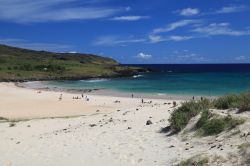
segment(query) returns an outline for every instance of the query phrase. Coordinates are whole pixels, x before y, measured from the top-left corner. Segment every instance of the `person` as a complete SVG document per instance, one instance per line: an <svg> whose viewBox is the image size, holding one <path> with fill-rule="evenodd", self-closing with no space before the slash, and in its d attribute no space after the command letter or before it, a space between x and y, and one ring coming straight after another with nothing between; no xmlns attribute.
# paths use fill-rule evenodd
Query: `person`
<svg viewBox="0 0 250 166"><path fill-rule="evenodd" d="M133 93L132 95L131 95L133 99L134 97Z"/></svg>
<svg viewBox="0 0 250 166"><path fill-rule="evenodd" d="M145 100L141 99L141 102L144 103L144 101Z"/></svg>
<svg viewBox="0 0 250 166"><path fill-rule="evenodd" d="M192 99L194 100L195 99L193 95Z"/></svg>
<svg viewBox="0 0 250 166"><path fill-rule="evenodd" d="M83 93L82 95L82 99L84 97Z"/></svg>
<svg viewBox="0 0 250 166"><path fill-rule="evenodd" d="M60 94L59 101L63 100L62 99L62 94Z"/></svg>

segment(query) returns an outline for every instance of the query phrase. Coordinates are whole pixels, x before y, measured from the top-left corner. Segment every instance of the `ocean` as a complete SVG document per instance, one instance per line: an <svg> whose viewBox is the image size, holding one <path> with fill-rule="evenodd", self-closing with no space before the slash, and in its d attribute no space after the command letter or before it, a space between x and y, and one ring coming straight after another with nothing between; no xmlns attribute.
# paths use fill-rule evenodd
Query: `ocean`
<svg viewBox="0 0 250 166"><path fill-rule="evenodd" d="M109 90L133 93L141 93L179 95L187 95L218 96L230 93L238 93L250 90L250 64L161 64L143 65L137 64L139 65L128 65L131 66L137 66L149 68L153 72L139 74L132 77L126 78L102 79L85 80L73 81L52 81L46 82L46 86L52 87L56 87L68 89L105 89Z"/></svg>

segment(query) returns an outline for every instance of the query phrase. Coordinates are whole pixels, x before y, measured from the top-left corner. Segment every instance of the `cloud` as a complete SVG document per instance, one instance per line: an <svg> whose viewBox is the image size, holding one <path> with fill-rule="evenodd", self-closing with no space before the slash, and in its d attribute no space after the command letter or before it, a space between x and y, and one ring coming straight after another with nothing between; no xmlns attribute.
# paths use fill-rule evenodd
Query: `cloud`
<svg viewBox="0 0 250 166"><path fill-rule="evenodd" d="M200 10L199 12L199 9L195 8L185 8L187 9L183 9L177 12L179 13L179 14L183 16L191 16L199 14Z"/></svg>
<svg viewBox="0 0 250 166"><path fill-rule="evenodd" d="M158 28L153 30L154 35L155 34L158 33L169 32L181 27L184 27L185 26L194 24L199 23L202 21L200 20L182 20L172 23L168 24L166 27L162 28Z"/></svg>
<svg viewBox="0 0 250 166"><path fill-rule="evenodd" d="M244 31L244 30L239 31L241 30L234 30L230 28L230 24L228 23L211 23L211 24L203 26L197 27L191 31L195 32L200 33L207 35L221 35L238 36L249 35L250 33L249 29Z"/></svg>
<svg viewBox="0 0 250 166"><path fill-rule="evenodd" d="M149 41L152 43L157 43L165 41L177 41L175 42L187 40L194 38L193 36L185 36L177 35L167 36L153 35L149 35Z"/></svg>
<svg viewBox="0 0 250 166"><path fill-rule="evenodd" d="M151 54L146 54L142 52L140 52L136 57L140 59L147 60L153 57L152 56Z"/></svg>
<svg viewBox="0 0 250 166"><path fill-rule="evenodd" d="M147 16L117 16L119 17L114 17L110 20L117 21L136 21L144 19L148 19L151 17Z"/></svg>
<svg viewBox="0 0 250 166"><path fill-rule="evenodd" d="M37 1L31 0L0 0L0 20L20 23L41 22L57 21L74 20L78 20L95 19L108 17L113 15L116 13L120 12L120 9L111 8L107 7L99 7L94 4L98 1L92 0L88 0L84 2L77 0L35 0Z"/></svg>
<svg viewBox="0 0 250 166"><path fill-rule="evenodd" d="M233 58L238 61L244 61L250 59L248 57L244 56L240 56Z"/></svg>
<svg viewBox="0 0 250 166"><path fill-rule="evenodd" d="M123 46L130 43L141 43L146 41L146 39L142 38L135 38L131 36L132 37L127 37L123 38L125 37L115 36L102 36L100 37L99 37L92 42L93 45L96 46L102 46L106 47L111 46L116 46L118 45Z"/></svg>
<svg viewBox="0 0 250 166"><path fill-rule="evenodd" d="M188 50L176 50L178 51L174 51L170 56L166 56L165 59L166 59L170 62L175 63L197 63L208 62L209 60L202 56L192 52Z"/></svg>
<svg viewBox="0 0 250 166"><path fill-rule="evenodd" d="M230 13L241 12L245 11L249 9L249 7L244 5L235 6L231 5L232 6L227 6L223 7L220 9L216 11L215 12L215 13L220 14Z"/></svg>
<svg viewBox="0 0 250 166"><path fill-rule="evenodd" d="M46 51L63 52L68 52L70 50L74 49L74 46L66 44L54 43L38 43L21 39L7 38L0 38L0 44L10 45L11 46L23 48L37 50L42 51Z"/></svg>

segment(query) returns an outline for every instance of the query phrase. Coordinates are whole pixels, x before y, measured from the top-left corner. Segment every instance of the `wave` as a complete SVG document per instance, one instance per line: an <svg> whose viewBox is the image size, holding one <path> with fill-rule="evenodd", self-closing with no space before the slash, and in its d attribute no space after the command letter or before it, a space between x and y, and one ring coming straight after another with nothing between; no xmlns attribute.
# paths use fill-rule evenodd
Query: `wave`
<svg viewBox="0 0 250 166"><path fill-rule="evenodd" d="M143 77L143 75L134 75L133 78L136 78Z"/></svg>
<svg viewBox="0 0 250 166"><path fill-rule="evenodd" d="M87 82L91 83L100 82L109 81L111 79L93 79L89 80L79 80L82 82Z"/></svg>

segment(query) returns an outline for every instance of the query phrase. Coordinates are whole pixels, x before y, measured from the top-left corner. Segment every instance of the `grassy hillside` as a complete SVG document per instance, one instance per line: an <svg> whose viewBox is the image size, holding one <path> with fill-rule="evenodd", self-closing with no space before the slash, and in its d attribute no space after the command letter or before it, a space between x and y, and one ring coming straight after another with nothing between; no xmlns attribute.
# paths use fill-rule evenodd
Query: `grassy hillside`
<svg viewBox="0 0 250 166"><path fill-rule="evenodd" d="M37 51L12 47L4 45L0 45L0 81L13 81L36 80L41 80L64 79L82 79L86 78L109 77L116 77L129 76L137 73L144 70L144 69L133 67L120 66L118 62L110 58L103 57L89 54L67 53L57 53L42 51Z"/></svg>

